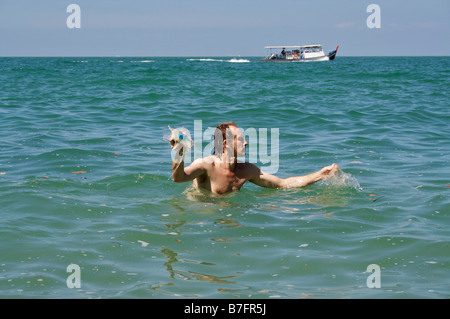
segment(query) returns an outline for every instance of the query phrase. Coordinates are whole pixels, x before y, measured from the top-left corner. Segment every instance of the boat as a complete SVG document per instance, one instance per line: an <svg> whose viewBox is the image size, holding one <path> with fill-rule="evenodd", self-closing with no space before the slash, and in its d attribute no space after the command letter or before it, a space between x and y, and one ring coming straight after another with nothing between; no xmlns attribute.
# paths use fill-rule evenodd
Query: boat
<svg viewBox="0 0 450 319"><path fill-rule="evenodd" d="M318 44L312 45L290 46L268 46L264 47L268 50L268 55L264 59L264 61L269 62L296 62L319 61L331 61L335 59L339 46L339 45L332 51L327 54L325 54L323 50L322 45ZM274 49L275 50L280 53L274 53Z"/></svg>

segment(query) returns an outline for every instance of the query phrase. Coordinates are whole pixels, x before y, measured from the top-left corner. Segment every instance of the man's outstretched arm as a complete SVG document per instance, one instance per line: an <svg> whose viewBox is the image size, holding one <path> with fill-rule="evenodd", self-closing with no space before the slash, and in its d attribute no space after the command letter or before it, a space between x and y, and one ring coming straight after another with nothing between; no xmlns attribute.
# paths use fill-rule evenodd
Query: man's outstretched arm
<svg viewBox="0 0 450 319"><path fill-rule="evenodd" d="M334 165L327 166L318 171L314 173L302 176L296 176L283 179L273 175L265 173L255 166L252 169L252 176L249 181L259 186L269 188L285 188L304 187L317 182L321 180L327 179L339 170L339 168L336 164L332 164Z"/></svg>

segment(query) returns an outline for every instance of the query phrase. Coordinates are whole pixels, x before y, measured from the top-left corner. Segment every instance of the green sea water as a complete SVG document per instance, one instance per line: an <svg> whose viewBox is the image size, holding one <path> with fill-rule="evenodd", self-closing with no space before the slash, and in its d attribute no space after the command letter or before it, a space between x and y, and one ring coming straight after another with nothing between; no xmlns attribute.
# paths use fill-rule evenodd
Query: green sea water
<svg viewBox="0 0 450 319"><path fill-rule="evenodd" d="M176 57L0 58L0 298L338 298L450 298L450 57L340 57L334 61L311 63L265 63L258 57ZM279 129L279 165L276 175L282 177L308 174L336 162L345 173L340 178L299 189L265 189L248 183L238 192L220 197L197 191L188 183L174 183L171 179L171 148L163 138L169 126L194 130L194 121L202 121L203 131L231 119L243 128ZM72 263L80 266L80 287L67 285L73 273L67 269ZM379 265L379 273L367 272L369 265ZM371 288L370 282L377 282L380 286Z"/></svg>

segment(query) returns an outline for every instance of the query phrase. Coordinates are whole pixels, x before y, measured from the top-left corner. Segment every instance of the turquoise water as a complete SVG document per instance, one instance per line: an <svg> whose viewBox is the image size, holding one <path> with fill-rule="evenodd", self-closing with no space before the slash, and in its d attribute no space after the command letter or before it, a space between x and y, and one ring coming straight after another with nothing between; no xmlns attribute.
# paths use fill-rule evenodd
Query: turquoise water
<svg viewBox="0 0 450 319"><path fill-rule="evenodd" d="M450 110L450 57L340 57L332 62L308 63L263 63L260 58L161 58L157 57L53 58L0 58L0 215L0 298L431 298L450 298L450 292ZM240 192L220 197L198 192L189 185L171 182L171 148L162 137L169 132L167 126L188 128L193 133L195 120L202 120L203 130L232 119L242 128L279 128L279 166L276 176L285 177L308 174L335 162L343 169L344 176L326 183L320 182L303 189L273 190L246 183ZM81 287L68 288L69 264L79 265ZM380 288L369 288L367 266L378 264Z"/></svg>

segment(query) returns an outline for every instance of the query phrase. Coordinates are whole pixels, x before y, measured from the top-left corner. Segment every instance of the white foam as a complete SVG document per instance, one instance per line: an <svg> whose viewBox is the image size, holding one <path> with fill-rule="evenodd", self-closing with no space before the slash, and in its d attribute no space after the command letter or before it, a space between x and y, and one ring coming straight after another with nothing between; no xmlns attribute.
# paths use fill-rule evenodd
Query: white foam
<svg viewBox="0 0 450 319"><path fill-rule="evenodd" d="M187 61L198 61L213 62L221 62L225 60L221 60L206 58L201 58L199 59L187 59Z"/></svg>
<svg viewBox="0 0 450 319"><path fill-rule="evenodd" d="M129 61L132 63L152 63L156 61L153 60L143 60L139 61Z"/></svg>
<svg viewBox="0 0 450 319"><path fill-rule="evenodd" d="M145 247L149 245L149 243L141 240L136 241L139 243L141 243L141 247Z"/></svg>
<svg viewBox="0 0 450 319"><path fill-rule="evenodd" d="M229 60L220 59L204 58L198 58L196 59L187 59L187 61L194 61L213 62L221 62L240 63L248 63L251 61L247 59L241 59L233 58Z"/></svg>
<svg viewBox="0 0 450 319"><path fill-rule="evenodd" d="M346 173L341 170L331 177L327 179L322 181L322 183L328 186L341 187L348 187L353 188L357 190L362 190L362 189L358 181L355 177L348 173Z"/></svg>
<svg viewBox="0 0 450 319"><path fill-rule="evenodd" d="M226 62L237 63L248 63L251 61L247 59L236 59L234 58Z"/></svg>

